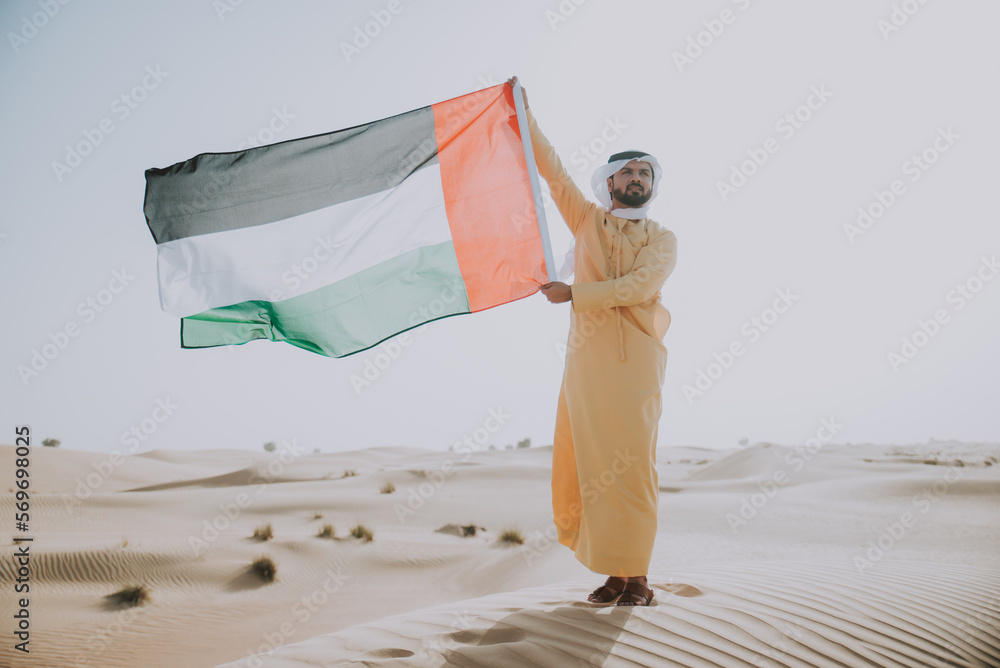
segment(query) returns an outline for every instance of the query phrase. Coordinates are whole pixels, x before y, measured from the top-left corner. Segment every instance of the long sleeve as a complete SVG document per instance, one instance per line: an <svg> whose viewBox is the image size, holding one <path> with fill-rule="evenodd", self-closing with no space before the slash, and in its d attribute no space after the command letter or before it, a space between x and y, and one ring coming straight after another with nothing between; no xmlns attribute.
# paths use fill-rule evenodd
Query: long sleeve
<svg viewBox="0 0 1000 668"><path fill-rule="evenodd" d="M590 216L597 205L587 199L576 185L563 165L554 148L541 131L529 108L526 111L533 150L538 171L547 181L552 196L562 217L575 237L583 220Z"/></svg>
<svg viewBox="0 0 1000 668"><path fill-rule="evenodd" d="M639 250L631 271L619 278L609 280L578 283L574 283L571 287L573 310L577 312L586 312L613 308L617 306L630 306L644 302L655 296L672 272L676 264L677 239L673 232L662 230L650 242Z"/></svg>

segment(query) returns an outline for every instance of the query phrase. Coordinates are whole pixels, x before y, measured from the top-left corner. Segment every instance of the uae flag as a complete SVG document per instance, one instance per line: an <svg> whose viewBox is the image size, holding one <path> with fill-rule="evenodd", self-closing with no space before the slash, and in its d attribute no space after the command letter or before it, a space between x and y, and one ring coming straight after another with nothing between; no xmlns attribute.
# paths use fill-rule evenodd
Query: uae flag
<svg viewBox="0 0 1000 668"><path fill-rule="evenodd" d="M555 276L520 87L501 84L450 100L344 130L228 153L205 153L163 169L147 169L144 214L156 245L161 308L181 318L181 347L196 348L243 343L257 339L281 341L334 358L362 351L406 330L440 318L476 312L531 295Z"/></svg>

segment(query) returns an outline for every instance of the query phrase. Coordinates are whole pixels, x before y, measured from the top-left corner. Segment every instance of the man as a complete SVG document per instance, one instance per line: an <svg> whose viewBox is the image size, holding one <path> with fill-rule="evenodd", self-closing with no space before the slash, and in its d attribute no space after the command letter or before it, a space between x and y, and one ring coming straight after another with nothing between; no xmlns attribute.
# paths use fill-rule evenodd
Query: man
<svg viewBox="0 0 1000 668"><path fill-rule="evenodd" d="M550 186L552 197L575 238L575 284L552 282L542 286L542 293L553 303L571 302L571 320L564 375L559 395L553 453L552 501L559 542L574 550L577 559L593 571L610 575L605 583L589 596L590 602L623 605L650 605L653 595L646 578L657 528L658 478L655 467L657 435L667 351L662 341L670 322L670 314L660 303L660 290L676 264L676 236L646 216L663 174L657 160L639 150L615 154L595 172L591 185L603 207L587 200L574 183L531 114L525 93L524 100L537 168Z"/></svg>

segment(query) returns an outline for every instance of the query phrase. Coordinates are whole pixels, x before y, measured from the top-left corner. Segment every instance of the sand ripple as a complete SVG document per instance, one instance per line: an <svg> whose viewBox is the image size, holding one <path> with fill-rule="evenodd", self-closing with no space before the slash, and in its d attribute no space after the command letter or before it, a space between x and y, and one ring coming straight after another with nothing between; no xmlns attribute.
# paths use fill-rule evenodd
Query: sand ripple
<svg viewBox="0 0 1000 668"><path fill-rule="evenodd" d="M596 583L562 583L473 599L388 618L279 648L269 657L246 658L218 668L262 666L269 668L304 668L318 666L542 666L757 667L852 666L903 667L950 666L1000 667L1000 573L975 568L919 562L877 564L862 573L840 562L771 562L682 569L668 574L650 574L657 604L648 608L594 606L582 601Z"/></svg>

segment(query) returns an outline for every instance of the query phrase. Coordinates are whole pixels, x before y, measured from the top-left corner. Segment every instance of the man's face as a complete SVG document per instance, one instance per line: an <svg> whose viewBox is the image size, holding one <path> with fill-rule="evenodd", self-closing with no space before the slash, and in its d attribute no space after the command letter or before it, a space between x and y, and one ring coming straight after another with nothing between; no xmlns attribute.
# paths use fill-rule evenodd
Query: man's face
<svg viewBox="0 0 1000 668"><path fill-rule="evenodd" d="M646 204L652 195L653 171L651 165L645 161L632 160L608 179L608 186L612 193L612 198L626 207L633 208L640 207Z"/></svg>

